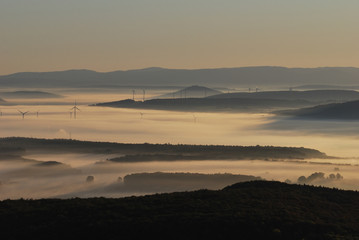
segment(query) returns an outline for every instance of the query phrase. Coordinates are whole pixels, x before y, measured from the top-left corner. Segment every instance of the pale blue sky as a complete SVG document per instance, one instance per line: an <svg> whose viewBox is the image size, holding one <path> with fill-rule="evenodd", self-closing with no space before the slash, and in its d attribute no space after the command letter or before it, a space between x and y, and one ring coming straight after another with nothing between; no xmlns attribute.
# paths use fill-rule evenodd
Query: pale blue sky
<svg viewBox="0 0 359 240"><path fill-rule="evenodd" d="M359 17L357 13L359 9L359 1L349 0L342 1L336 0L221 0L176 0L39 0L0 0L0 75L21 71L45 71L86 68L101 71L141 68L155 66L173 68L205 68L268 65L295 67L342 66L359 66Z"/></svg>

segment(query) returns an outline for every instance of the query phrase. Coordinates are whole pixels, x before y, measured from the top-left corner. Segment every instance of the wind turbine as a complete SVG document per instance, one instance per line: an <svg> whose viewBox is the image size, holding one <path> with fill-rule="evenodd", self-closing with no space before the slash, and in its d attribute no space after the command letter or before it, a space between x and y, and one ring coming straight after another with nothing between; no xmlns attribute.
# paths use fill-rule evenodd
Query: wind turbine
<svg viewBox="0 0 359 240"><path fill-rule="evenodd" d="M194 123L196 123L197 119L195 115L193 114Z"/></svg>
<svg viewBox="0 0 359 240"><path fill-rule="evenodd" d="M143 118L143 114L145 113L140 112L141 120Z"/></svg>
<svg viewBox="0 0 359 240"><path fill-rule="evenodd" d="M23 112L19 110L18 110L21 115L22 113L22 119L24 119L24 116L30 111Z"/></svg>
<svg viewBox="0 0 359 240"><path fill-rule="evenodd" d="M73 110L74 115L74 119L76 119L76 114L77 110L81 111L77 106L77 104L75 100L75 105L69 110Z"/></svg>
<svg viewBox="0 0 359 240"><path fill-rule="evenodd" d="M37 119L39 116L39 109L36 113Z"/></svg>

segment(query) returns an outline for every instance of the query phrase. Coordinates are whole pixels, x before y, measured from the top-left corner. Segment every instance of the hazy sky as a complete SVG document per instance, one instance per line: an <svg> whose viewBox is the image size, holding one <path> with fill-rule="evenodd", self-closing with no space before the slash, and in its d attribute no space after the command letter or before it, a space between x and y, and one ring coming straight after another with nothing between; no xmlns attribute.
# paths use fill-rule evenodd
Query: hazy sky
<svg viewBox="0 0 359 240"><path fill-rule="evenodd" d="M269 65L296 67L341 66L359 66L359 0L353 0L211 0L0 0L0 75L22 71L46 71L70 69L91 69L99 71L123 70L156 66L171 68L206 68Z"/></svg>

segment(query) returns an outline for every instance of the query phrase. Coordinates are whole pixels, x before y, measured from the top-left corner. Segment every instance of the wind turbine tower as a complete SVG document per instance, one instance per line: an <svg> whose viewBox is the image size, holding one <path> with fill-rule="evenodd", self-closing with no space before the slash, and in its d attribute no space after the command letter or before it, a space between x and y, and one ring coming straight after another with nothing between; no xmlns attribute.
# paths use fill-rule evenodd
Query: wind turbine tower
<svg viewBox="0 0 359 240"><path fill-rule="evenodd" d="M75 105L70 109L73 110L74 119L76 119L76 114L77 110L81 111L77 106L77 104L75 100Z"/></svg>

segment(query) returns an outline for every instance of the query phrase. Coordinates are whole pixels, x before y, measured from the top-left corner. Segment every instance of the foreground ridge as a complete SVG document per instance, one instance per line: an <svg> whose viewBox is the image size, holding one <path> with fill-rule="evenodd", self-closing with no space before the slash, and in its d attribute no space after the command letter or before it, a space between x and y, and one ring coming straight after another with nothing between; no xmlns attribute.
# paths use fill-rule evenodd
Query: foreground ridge
<svg viewBox="0 0 359 240"><path fill-rule="evenodd" d="M124 239L135 239L154 236L169 239L323 239L359 239L359 209L357 205L359 198L359 192L318 187L298 185L291 185L283 183L266 181L253 181L233 185L217 191L203 190L188 192L182 192L116 199L97 198L83 199L78 198L65 200L53 199L29 200L7 200L0 202L0 223L2 227L2 235L7 239L19 239L34 234L40 239L63 239L71 236L92 239L98 238L107 239L119 238Z"/></svg>

